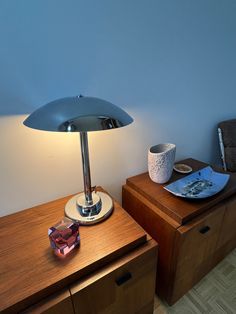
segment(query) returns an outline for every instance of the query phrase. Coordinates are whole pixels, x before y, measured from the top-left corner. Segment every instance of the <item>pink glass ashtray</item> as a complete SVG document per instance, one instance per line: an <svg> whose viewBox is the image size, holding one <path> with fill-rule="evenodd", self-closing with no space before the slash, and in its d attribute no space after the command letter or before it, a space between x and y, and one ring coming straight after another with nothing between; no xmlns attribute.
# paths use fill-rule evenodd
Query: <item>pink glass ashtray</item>
<svg viewBox="0 0 236 314"><path fill-rule="evenodd" d="M62 220L50 228L48 230L48 234L51 246L53 249L56 255L61 256L65 256L70 252L77 246L78 246L80 242L79 227L79 223L72 220L68 218L64 217Z"/></svg>

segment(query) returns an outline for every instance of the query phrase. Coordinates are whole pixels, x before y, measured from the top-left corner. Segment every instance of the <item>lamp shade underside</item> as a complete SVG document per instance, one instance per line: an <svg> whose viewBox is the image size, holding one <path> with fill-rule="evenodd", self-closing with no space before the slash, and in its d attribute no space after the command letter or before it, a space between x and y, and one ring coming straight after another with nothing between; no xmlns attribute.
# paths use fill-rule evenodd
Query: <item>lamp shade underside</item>
<svg viewBox="0 0 236 314"><path fill-rule="evenodd" d="M111 103L101 99L93 97L77 97L69 97L56 100L41 107L28 116L23 123L30 128L49 131L64 132L83 132L105 130L123 127L133 122L133 119L122 109Z"/></svg>

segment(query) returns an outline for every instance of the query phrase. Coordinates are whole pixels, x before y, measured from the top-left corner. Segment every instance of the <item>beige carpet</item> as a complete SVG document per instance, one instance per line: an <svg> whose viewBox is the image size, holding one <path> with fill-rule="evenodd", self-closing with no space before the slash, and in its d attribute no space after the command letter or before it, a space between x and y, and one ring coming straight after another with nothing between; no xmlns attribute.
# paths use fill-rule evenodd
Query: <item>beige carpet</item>
<svg viewBox="0 0 236 314"><path fill-rule="evenodd" d="M236 314L236 248L206 276L197 284L183 297L171 307L164 303L156 296L155 299L154 314L164 314L168 313L175 314L200 314L204 313L209 314L209 313Z"/></svg>

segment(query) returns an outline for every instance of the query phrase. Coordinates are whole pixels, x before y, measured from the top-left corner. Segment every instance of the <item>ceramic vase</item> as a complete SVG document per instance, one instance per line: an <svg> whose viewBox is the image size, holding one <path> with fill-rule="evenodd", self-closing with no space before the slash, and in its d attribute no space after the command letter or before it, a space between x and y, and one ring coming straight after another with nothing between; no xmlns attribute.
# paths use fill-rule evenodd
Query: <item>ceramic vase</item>
<svg viewBox="0 0 236 314"><path fill-rule="evenodd" d="M160 184L168 182L172 174L174 162L175 161L176 145L174 144L168 143L164 143L166 144L160 144L153 146L149 149L148 156L148 167L149 175L152 181L156 183L160 183Z"/></svg>

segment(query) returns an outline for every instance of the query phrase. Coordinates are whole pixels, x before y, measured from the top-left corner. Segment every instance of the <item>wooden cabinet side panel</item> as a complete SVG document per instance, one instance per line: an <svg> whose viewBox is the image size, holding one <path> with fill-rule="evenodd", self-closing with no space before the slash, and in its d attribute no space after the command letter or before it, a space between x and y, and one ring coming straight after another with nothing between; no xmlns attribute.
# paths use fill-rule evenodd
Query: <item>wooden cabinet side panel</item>
<svg viewBox="0 0 236 314"><path fill-rule="evenodd" d="M138 193L127 186L124 185L122 195L123 207L158 243L159 250L157 270L156 292L162 297L168 301L169 295L169 291L171 291L172 278L174 275L172 271L173 267L172 262L172 257L175 234L176 234L176 229L178 225L171 218L168 222L168 217L164 218L157 213L157 207L155 206Z"/></svg>
<svg viewBox="0 0 236 314"><path fill-rule="evenodd" d="M82 281L74 284L71 288L72 297L76 314L100 314L112 314L125 313L129 314L133 313L148 314L153 312L155 284L156 271L157 253L157 247L155 242L152 240L142 248L131 253L117 261L98 271ZM117 279L127 274L132 276L126 281L119 285L116 283Z"/></svg>
<svg viewBox="0 0 236 314"><path fill-rule="evenodd" d="M221 228L220 236L218 240L216 253L215 251L212 262L212 268L216 266L220 261L236 247L236 196L232 196L226 203L225 201L225 207L226 207L224 216Z"/></svg>
<svg viewBox="0 0 236 314"><path fill-rule="evenodd" d="M235 247L236 235L236 197L232 197L225 203L226 207L223 223L222 222L221 234L218 242L217 247L220 248L227 245L229 249L233 249Z"/></svg>

